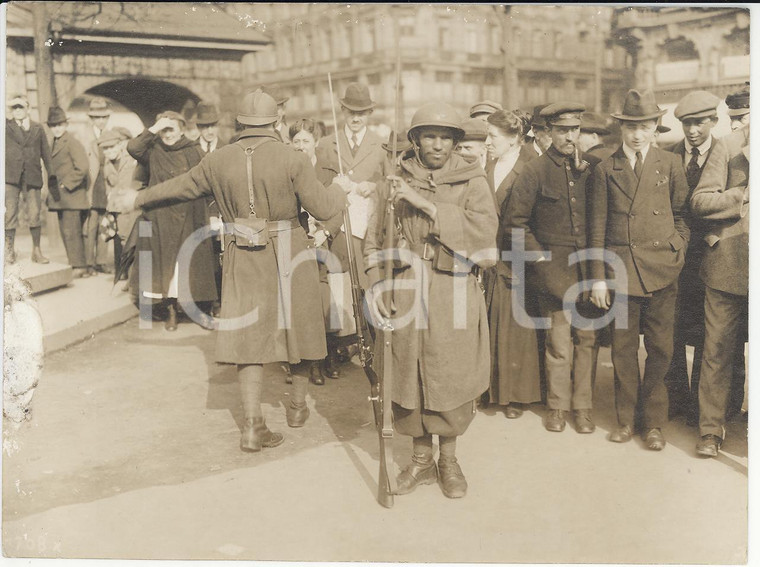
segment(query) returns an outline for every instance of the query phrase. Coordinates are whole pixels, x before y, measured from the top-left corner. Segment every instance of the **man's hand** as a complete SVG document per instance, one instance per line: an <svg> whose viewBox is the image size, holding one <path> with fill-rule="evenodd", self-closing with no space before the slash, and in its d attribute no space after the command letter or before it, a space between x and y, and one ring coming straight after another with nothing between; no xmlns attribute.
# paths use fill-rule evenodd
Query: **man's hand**
<svg viewBox="0 0 760 567"><path fill-rule="evenodd" d="M346 175L338 175L333 178L333 183L340 185L343 191L347 194L351 192L356 184Z"/></svg>
<svg viewBox="0 0 760 567"><path fill-rule="evenodd" d="M128 213L136 210L135 203L138 195L138 191L131 189L122 189L112 193L113 197L112 207L119 213Z"/></svg>
<svg viewBox="0 0 760 567"><path fill-rule="evenodd" d="M590 300L596 306L603 309L609 309L611 303L609 290L606 282L602 281L593 283Z"/></svg>
<svg viewBox="0 0 760 567"><path fill-rule="evenodd" d="M394 190L394 202L405 201L415 208L420 210L433 219L436 213L436 208L434 204L409 186L407 182L402 178L397 176L393 175L386 177L391 183Z"/></svg>
<svg viewBox="0 0 760 567"><path fill-rule="evenodd" d="M166 117L161 117L163 118L158 119L154 125L148 129L152 134L158 134L162 130L166 128L173 128L176 122Z"/></svg>
<svg viewBox="0 0 760 567"><path fill-rule="evenodd" d="M209 226L212 232L219 233L223 232L223 223L221 219L217 216L209 216Z"/></svg>
<svg viewBox="0 0 760 567"><path fill-rule="evenodd" d="M356 193L361 196L366 198L372 194L375 189L376 184L374 182L366 181L362 181L356 185Z"/></svg>

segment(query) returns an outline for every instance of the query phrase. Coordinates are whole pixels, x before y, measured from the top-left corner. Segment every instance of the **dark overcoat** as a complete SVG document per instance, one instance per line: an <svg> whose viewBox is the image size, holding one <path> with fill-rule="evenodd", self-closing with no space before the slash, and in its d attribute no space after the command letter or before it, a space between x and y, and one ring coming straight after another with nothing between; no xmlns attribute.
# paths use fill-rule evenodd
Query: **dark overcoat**
<svg viewBox="0 0 760 567"><path fill-rule="evenodd" d="M551 258L534 264L538 281L544 292L562 300L570 287L586 278L588 272L587 261L568 265L569 255L587 247L587 195L590 191L591 173L598 162L597 158L582 153L581 157L592 165L581 173L571 165L571 158L563 155L552 146L545 153L528 163L515 183L505 217L507 230L520 229L524 230L526 251L551 253Z"/></svg>
<svg viewBox="0 0 760 567"><path fill-rule="evenodd" d="M629 295L642 297L668 286L676 280L684 264L685 251L689 238L689 229L685 219L688 189L683 166L676 155L651 145L644 161L641 179L637 179L621 145L612 156L603 161L595 168L590 210L589 247L610 249L621 259L627 275L618 274L620 286L627 281L627 291ZM614 272L609 264L591 262L593 279L598 280L613 276Z"/></svg>
<svg viewBox="0 0 760 567"><path fill-rule="evenodd" d="M5 182L14 185L20 185L22 173L24 174L27 187L40 189L43 185L42 169L40 161L42 159L49 176L52 170L50 148L42 126L36 122L30 121L30 128L26 131L19 127L13 119L6 119L5 176Z"/></svg>
<svg viewBox="0 0 760 567"><path fill-rule="evenodd" d="M430 170L422 166L413 154L402 161L397 173L414 189L437 206L437 218L435 223L405 202L396 204L397 225L413 252L421 255L425 243L435 251L433 261L423 260L404 269L395 270L394 277L399 288L393 293L398 316L410 316L408 320L394 327L392 347L393 377L392 401L406 409L420 408L440 412L452 410L476 399L488 388L490 372L489 335L485 302L473 269L473 263L482 268L494 266L497 219L492 195L480 164L470 164L458 155L453 155L440 170ZM384 205L389 189L387 182L380 182L374 195L365 245L368 278L371 284L380 280L380 266L372 255L383 248L385 211Z"/></svg>
<svg viewBox="0 0 760 567"><path fill-rule="evenodd" d="M743 296L748 295L749 235L749 159L748 128L744 128L718 141L714 146L712 157L705 165L700 181L691 198L691 206L694 213L707 222L706 239L707 247L702 262L700 275L707 286L720 291Z"/></svg>
<svg viewBox="0 0 760 567"><path fill-rule="evenodd" d="M52 142L51 161L52 173L57 176L60 193L60 198L57 202L49 194L47 200L49 210L88 210L90 206L87 193L89 172L89 164L85 149L79 141L67 132Z"/></svg>
<svg viewBox="0 0 760 567"><path fill-rule="evenodd" d="M326 343L318 272L313 244L297 221L300 205L318 220L325 220L336 214L345 204L344 192L336 185L326 189L317 179L314 170L306 155L282 144L273 130L252 128L239 133L239 142L214 151L188 172L160 185L138 192L137 207L166 200L190 200L213 195L226 224L237 218L249 216L249 198L244 147L249 147L261 139L269 140L253 150L254 197L257 216L272 221L296 221L293 230L271 233L270 243L262 249L247 249L228 243L224 250L221 316L223 321L255 313L255 320L220 328L217 337L216 357L219 362L243 364L282 362L298 363L301 359L316 360L326 357Z"/></svg>
<svg viewBox="0 0 760 567"><path fill-rule="evenodd" d="M151 222L151 239L139 239L138 250L150 250L152 254L152 288L141 292L149 292L154 295L167 297L181 246L193 232L207 224L209 217L206 199L166 204L146 211L142 217ZM155 185L184 173L200 162L202 155L199 144L183 137L172 146L164 145L159 136L147 130L128 142L127 151L140 164L146 167L149 175L148 186ZM212 242L208 238L198 245L190 261L190 290L180 290L180 299L189 299L189 293L196 302L213 301L219 297L214 274L214 259ZM132 272L137 279L137 269Z"/></svg>

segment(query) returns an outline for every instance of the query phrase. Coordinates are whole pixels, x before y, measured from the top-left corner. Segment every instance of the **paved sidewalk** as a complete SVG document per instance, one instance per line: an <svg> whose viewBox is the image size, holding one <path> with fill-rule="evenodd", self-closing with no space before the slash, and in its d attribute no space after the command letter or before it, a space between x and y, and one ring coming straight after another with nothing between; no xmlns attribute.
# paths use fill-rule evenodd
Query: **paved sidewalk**
<svg viewBox="0 0 760 567"><path fill-rule="evenodd" d="M304 429L288 429L283 415L289 389L278 365L268 366L264 408L270 428L286 434L283 446L248 455L237 448L242 417L234 369L213 363L214 334L184 322L174 334L158 325L139 331L136 319L46 358L46 369L33 403L32 421L14 429L6 423L3 470L3 538L7 556L178 559L270 559L312 561L728 563L747 561L747 424L732 423L720 458L706 461L694 456L695 431L677 420L664 429L669 444L662 453L647 452L639 439L620 446L604 439L613 423L611 403L612 376L608 349L602 349L596 392L597 433L579 436L570 425L561 435L542 429L543 408L536 404L520 419L507 421L499 410L482 410L458 445L458 456L471 488L463 500L448 500L434 484L397 498L392 509L381 508L375 500L378 454L364 376L358 366L346 366L343 378L310 389L311 416ZM393 442L397 465L407 464L412 443L400 436Z"/></svg>

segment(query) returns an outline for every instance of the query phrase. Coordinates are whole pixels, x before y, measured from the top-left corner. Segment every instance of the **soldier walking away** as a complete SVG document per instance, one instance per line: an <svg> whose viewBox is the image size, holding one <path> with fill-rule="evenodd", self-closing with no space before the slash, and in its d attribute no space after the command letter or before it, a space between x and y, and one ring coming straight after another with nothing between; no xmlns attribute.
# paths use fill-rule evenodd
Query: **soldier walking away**
<svg viewBox="0 0 760 567"><path fill-rule="evenodd" d="M305 155L282 144L274 128L278 107L272 97L258 90L244 96L237 118L241 127L237 142L216 150L185 174L144 190L124 192L120 199L123 211L167 201L182 202L213 195L225 222L234 225L234 232L225 234L221 318L216 345L216 360L221 363L236 365L245 417L241 438L241 450L255 451L280 445L284 438L266 426L261 406L265 364L276 362L291 363L293 388L286 410L287 423L291 427L303 427L309 415L306 399L310 362L325 358L326 346L318 269L314 247L298 221L299 204L318 220L327 220L342 210L346 202L343 190L336 184L326 189L318 180L314 168ZM308 259L289 268L281 259L304 258ZM250 313L258 316L252 322ZM289 290L287 297L280 290Z"/></svg>
<svg viewBox="0 0 760 567"><path fill-rule="evenodd" d="M22 199L25 204L33 246L31 260L36 263L45 264L50 262L42 253L40 245L41 237L41 190L43 183L42 162L48 175L52 176L51 156L48 141L41 125L31 120L29 116L29 103L24 95L15 95L8 103L10 111L6 120L5 209L5 261L13 265L17 259L14 245L16 232L19 222L19 206Z"/></svg>
<svg viewBox="0 0 760 567"><path fill-rule="evenodd" d="M408 136L414 148L404 156L396 173L374 191L365 247L368 280L373 284L381 280L381 270L377 255L383 249L385 210L384 204L393 189L398 229L394 237L405 241L417 260L410 266L394 270L394 281L404 281L393 293L393 304L399 317L412 317L393 329L392 352L393 380L392 403L395 431L413 438L413 461L399 474L397 494L411 493L419 485L440 481L444 495L453 499L465 496L468 485L455 455L457 438L465 432L475 415L476 401L489 386L489 340L485 302L476 278L476 270L494 266L497 219L493 198L482 168L453 153L454 147L464 134L459 114L447 103L432 102L423 106L414 114ZM437 466L433 457L433 434L439 437L440 455ZM383 317L390 317L389 307L380 298L375 305Z"/></svg>

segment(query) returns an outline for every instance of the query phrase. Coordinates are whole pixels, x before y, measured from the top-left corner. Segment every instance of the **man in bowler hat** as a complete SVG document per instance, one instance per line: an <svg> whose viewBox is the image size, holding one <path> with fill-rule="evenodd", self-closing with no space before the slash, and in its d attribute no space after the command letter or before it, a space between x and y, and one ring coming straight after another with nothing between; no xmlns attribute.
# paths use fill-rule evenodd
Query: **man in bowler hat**
<svg viewBox="0 0 760 567"><path fill-rule="evenodd" d="M196 108L196 125L200 134L198 141L204 154L209 153L226 144L219 138L219 130L218 126L219 118L219 114L216 105L210 102L200 101Z"/></svg>
<svg viewBox="0 0 760 567"><path fill-rule="evenodd" d="M632 90L627 93L622 111L612 115L621 125L622 145L595 168L590 210L590 248L603 248L612 253L623 268L622 273L614 272L609 262L592 261L592 300L599 308L608 309L612 306L608 278L614 282L615 302L622 301L623 309L627 309L627 326L616 320L612 324L612 359L614 367L615 397L618 425L609 437L610 441L621 443L631 439L636 427L635 417L639 409L642 415L641 432L648 449L658 451L665 447L665 439L662 428L667 421L667 392L664 379L672 360L675 310L679 274L683 266L689 237L686 213L688 188L682 163L678 157L652 145L658 120L666 111L658 108L653 92ZM642 380L638 360L640 326L643 330L647 357Z"/></svg>

